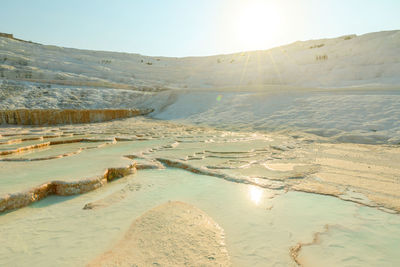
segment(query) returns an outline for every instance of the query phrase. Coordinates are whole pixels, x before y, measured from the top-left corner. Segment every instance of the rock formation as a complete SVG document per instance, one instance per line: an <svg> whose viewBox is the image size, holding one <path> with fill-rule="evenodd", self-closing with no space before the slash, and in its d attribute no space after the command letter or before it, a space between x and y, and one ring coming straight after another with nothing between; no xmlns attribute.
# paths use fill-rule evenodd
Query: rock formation
<svg viewBox="0 0 400 267"><path fill-rule="evenodd" d="M215 221L204 212L193 206L182 202L168 202L150 210L135 220L123 238L115 247L101 255L87 266L231 266L230 259L224 241L224 231Z"/></svg>
<svg viewBox="0 0 400 267"><path fill-rule="evenodd" d="M114 180L131 174L136 172L136 164L134 163L124 168L108 168L102 176L79 180L77 181L53 181L42 184L27 191L0 196L0 212L21 208L38 201L50 195L68 196L73 195L81 194L98 189L99 188Z"/></svg>
<svg viewBox="0 0 400 267"><path fill-rule="evenodd" d="M100 122L143 115L150 113L152 110L121 109L87 110L80 110L64 109L66 110L46 109L20 109L16 110L0 110L0 124L34 125L44 125L67 124L89 123L94 122Z"/></svg>

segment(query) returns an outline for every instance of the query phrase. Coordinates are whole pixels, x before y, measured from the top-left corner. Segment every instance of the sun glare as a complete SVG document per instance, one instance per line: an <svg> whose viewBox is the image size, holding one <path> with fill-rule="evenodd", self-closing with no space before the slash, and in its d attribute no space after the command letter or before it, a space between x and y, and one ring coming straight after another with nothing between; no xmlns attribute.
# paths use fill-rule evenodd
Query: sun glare
<svg viewBox="0 0 400 267"><path fill-rule="evenodd" d="M249 3L240 10L239 17L237 21L237 28L236 26L238 40L241 42L244 49L264 49L279 30L280 22L280 17L277 8L271 3L264 1L249 1Z"/></svg>
<svg viewBox="0 0 400 267"><path fill-rule="evenodd" d="M253 185L252 184L249 188L249 194L251 201L255 203L256 205L260 204L261 201L263 196L263 189Z"/></svg>

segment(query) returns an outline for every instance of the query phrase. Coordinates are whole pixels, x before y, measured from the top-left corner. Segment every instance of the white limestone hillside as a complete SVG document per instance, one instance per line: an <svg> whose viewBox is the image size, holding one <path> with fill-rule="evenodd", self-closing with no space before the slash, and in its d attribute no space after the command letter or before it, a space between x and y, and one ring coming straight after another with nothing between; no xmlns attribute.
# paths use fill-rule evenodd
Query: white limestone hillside
<svg viewBox="0 0 400 267"><path fill-rule="evenodd" d="M134 54L82 50L27 43L0 37L0 78L30 80L80 86L84 85L113 87L129 89L136 88L140 89L187 88L240 87L245 90L247 86L262 85L284 85L308 87L337 87L372 84L377 85L391 85L400 83L400 30L366 34L361 36L345 36L332 39L324 39L299 42L267 50L203 57L170 58L164 57L150 57Z"/></svg>
<svg viewBox="0 0 400 267"><path fill-rule="evenodd" d="M400 87L392 90L372 88L358 88L306 90L283 90L279 88L266 91L239 92L192 90L183 90L176 94L174 102L154 112L152 116L158 119L171 120L192 124L211 126L224 129L250 132L257 131L267 132L274 131L294 132L301 131L323 136L341 142L367 143L374 144L379 143L400 144Z"/></svg>
<svg viewBox="0 0 400 267"><path fill-rule="evenodd" d="M268 50L216 56L179 58L149 57L133 54L81 50L27 43L0 37L0 109L36 108L87 109L151 108L155 111L150 115L155 118L216 127L231 130L308 132L343 142L400 144L400 31L391 31L366 34L361 36L346 36L333 39L325 39L300 42Z"/></svg>

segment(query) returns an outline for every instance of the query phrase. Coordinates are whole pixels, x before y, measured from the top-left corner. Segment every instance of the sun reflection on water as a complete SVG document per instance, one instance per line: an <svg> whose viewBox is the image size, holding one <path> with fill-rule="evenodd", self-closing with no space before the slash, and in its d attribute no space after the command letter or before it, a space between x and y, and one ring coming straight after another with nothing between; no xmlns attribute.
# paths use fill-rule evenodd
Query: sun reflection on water
<svg viewBox="0 0 400 267"><path fill-rule="evenodd" d="M251 201L255 203L257 205L259 205L262 199L263 195L263 189L259 187L252 185L249 188L249 193Z"/></svg>

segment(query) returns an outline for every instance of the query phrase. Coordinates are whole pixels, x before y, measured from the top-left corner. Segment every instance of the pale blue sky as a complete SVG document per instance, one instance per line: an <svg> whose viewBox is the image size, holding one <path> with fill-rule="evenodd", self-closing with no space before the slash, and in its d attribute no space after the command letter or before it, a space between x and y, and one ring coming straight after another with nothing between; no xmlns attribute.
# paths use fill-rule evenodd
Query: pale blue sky
<svg viewBox="0 0 400 267"><path fill-rule="evenodd" d="M400 0L112 0L34 0L1 0L0 14L0 32L13 33L16 37L41 43L87 49L130 52L156 56L170 56L209 55L255 49L264 49L296 41L328 37L334 37L353 33L358 34L377 31L400 29ZM248 36L247 30L253 34ZM256 8L248 9L252 5Z"/></svg>

